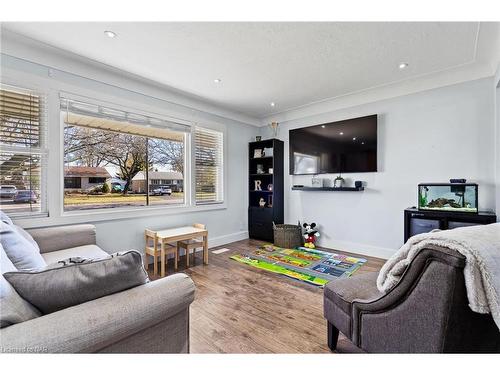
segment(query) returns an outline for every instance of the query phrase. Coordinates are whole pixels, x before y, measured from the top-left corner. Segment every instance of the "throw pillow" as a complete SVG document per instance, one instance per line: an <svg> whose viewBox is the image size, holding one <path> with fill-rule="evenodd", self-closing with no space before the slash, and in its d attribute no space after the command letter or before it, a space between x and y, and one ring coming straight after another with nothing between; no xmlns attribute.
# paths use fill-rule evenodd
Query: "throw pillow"
<svg viewBox="0 0 500 375"><path fill-rule="evenodd" d="M37 243L29 233L25 230L19 226L14 224L14 226L18 233L22 236L29 242L31 243L36 250L40 253L40 249Z"/></svg>
<svg viewBox="0 0 500 375"><path fill-rule="evenodd" d="M147 274L142 264L141 254L134 250L123 253L116 253L107 258L95 260L80 258L70 258L51 265L41 270L9 272L4 274L5 278L9 281L20 295L40 310L44 315L56 311L128 289L145 283L149 281Z"/></svg>
<svg viewBox="0 0 500 375"><path fill-rule="evenodd" d="M14 265L19 270L24 270L41 268L46 266L46 264L40 253L38 246L36 247L27 239L19 233L14 225L8 225L2 221L0 224L0 241L7 255Z"/></svg>
<svg viewBox="0 0 500 375"><path fill-rule="evenodd" d="M0 328L15 324L41 316L40 312L33 306L22 298L15 290L8 281L4 278L3 273L7 272L16 271L15 267L7 256L3 248L0 243Z"/></svg>

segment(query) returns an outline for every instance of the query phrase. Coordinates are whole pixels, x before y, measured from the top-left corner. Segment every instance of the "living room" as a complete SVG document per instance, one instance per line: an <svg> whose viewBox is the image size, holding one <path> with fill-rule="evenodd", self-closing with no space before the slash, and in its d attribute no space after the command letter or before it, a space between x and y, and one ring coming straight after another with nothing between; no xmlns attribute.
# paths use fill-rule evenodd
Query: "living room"
<svg viewBox="0 0 500 375"><path fill-rule="evenodd" d="M33 16L24 21L16 11L1 20L0 101L0 187L2 278L0 348L4 359L15 353L176 353L181 365L185 354L249 354L257 361L260 354L425 353L500 353L500 215L500 24L487 6L477 15L418 17L357 18L326 20L320 15L279 17L272 5L273 20L227 12L226 18L196 19L179 12L180 19L134 18L134 8L123 18L105 12L98 20L83 12L82 19L69 21ZM349 356L320 356L323 365Z"/></svg>

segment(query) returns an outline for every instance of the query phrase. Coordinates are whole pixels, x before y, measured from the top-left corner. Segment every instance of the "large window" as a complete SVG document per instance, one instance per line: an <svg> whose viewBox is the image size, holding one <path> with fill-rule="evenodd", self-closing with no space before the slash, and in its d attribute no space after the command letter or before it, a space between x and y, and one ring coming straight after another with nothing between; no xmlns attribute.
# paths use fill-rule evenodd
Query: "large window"
<svg viewBox="0 0 500 375"><path fill-rule="evenodd" d="M47 152L45 144L45 97L32 91L8 86L0 86L0 209L12 216L36 214L46 211L46 206L43 183L45 170Z"/></svg>
<svg viewBox="0 0 500 375"><path fill-rule="evenodd" d="M66 211L120 207L124 206L185 205L184 183L185 177L185 149L190 127L172 122L97 105L64 99L61 102L61 110L64 122L64 174L65 178L64 207ZM176 180L175 184L163 184L163 182Z"/></svg>
<svg viewBox="0 0 500 375"><path fill-rule="evenodd" d="M197 127L195 131L195 183L196 187L195 194L195 198L196 204L210 204L223 202L223 133L221 132Z"/></svg>

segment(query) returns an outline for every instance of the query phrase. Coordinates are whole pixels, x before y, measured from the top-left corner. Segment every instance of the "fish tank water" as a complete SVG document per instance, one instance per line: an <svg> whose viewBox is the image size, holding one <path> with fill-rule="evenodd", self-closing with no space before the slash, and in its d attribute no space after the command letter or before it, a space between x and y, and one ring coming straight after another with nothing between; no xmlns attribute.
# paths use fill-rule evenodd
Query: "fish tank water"
<svg viewBox="0 0 500 375"><path fill-rule="evenodd" d="M429 210L478 213L478 184L460 183L423 183L418 185L418 209L423 210Z"/></svg>

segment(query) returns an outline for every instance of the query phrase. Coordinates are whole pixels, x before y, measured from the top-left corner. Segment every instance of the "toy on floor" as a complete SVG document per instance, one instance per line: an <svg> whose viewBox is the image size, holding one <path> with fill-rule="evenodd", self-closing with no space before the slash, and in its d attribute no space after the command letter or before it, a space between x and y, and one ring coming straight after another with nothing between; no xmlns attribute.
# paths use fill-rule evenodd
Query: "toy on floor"
<svg viewBox="0 0 500 375"><path fill-rule="evenodd" d="M320 235L318 231L314 229L316 227L316 223L310 223L312 224L304 223L303 222L303 226L305 229L304 238L305 240L304 247L312 249L314 249L316 240Z"/></svg>

